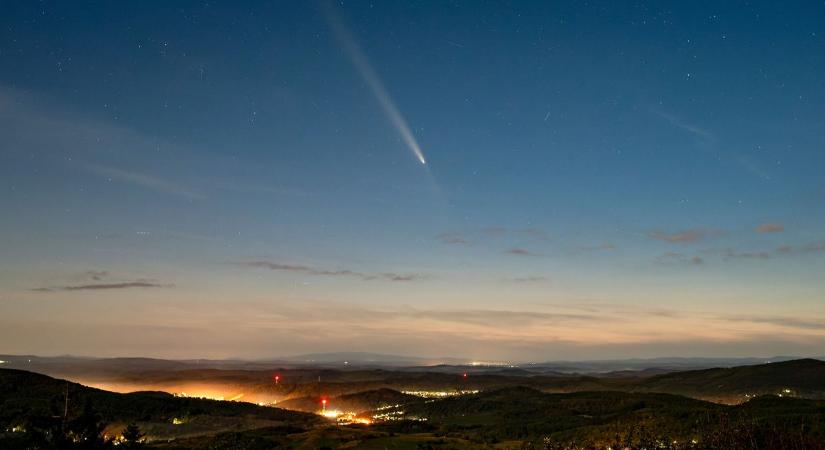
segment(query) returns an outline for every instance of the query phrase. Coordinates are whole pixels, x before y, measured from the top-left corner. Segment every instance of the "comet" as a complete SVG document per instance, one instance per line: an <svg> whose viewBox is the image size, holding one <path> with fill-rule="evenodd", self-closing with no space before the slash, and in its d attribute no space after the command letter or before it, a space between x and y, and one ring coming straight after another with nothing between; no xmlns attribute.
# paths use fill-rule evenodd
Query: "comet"
<svg viewBox="0 0 825 450"><path fill-rule="evenodd" d="M337 39L343 48L351 63L369 87L390 122L396 130L408 148L422 165L426 165L427 161L413 133L406 120L396 105L385 86L374 70L355 39L331 5L326 4L325 15Z"/></svg>

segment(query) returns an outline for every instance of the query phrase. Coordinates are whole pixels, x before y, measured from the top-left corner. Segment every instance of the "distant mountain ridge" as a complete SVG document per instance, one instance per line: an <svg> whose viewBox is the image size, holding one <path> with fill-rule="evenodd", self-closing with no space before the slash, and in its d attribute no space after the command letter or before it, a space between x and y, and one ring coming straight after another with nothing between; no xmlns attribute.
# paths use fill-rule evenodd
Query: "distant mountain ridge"
<svg viewBox="0 0 825 450"><path fill-rule="evenodd" d="M469 370L490 372L494 370L529 373L563 373L606 374L612 372L625 372L649 370L671 371L752 365L801 359L791 356L724 358L686 357L631 358L625 359L569 361L550 361L538 363L516 363L510 364L475 362L469 359L450 357L423 357L364 352L328 352L303 354L270 358L246 359L168 359L145 357L92 357L67 355L48 357L32 355L0 355L0 368L6 367L38 371L42 368L66 368L70 366L83 366L107 371L128 370L169 370L199 368L216 368L261 369L279 366L328 366L336 368L357 367L391 367L412 370L434 370L448 372L456 372Z"/></svg>

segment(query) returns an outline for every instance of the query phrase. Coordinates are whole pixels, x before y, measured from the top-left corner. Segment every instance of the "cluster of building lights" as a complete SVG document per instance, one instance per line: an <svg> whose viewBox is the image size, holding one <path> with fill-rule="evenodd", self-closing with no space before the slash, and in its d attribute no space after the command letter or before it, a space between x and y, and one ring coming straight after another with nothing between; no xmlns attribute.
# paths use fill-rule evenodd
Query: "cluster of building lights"
<svg viewBox="0 0 825 450"><path fill-rule="evenodd" d="M320 413L324 416L331 419L335 419L337 424L340 425L361 424L368 425L372 423L371 419L357 416L357 413L351 411L345 412L337 410L327 410Z"/></svg>
<svg viewBox="0 0 825 450"><path fill-rule="evenodd" d="M338 425L361 424L369 425L373 421L367 418L358 417L357 413L350 411L345 412L334 409L327 409L327 399L322 399L322 410L316 413L330 419L335 419Z"/></svg>
<svg viewBox="0 0 825 450"><path fill-rule="evenodd" d="M373 415L373 420L378 421L386 421L407 420L411 420L426 421L426 418L420 418L412 416L406 416L405 410L397 409L393 409L385 412L381 412Z"/></svg>
<svg viewBox="0 0 825 450"><path fill-rule="evenodd" d="M216 396L205 394L189 394L186 392L181 392L179 393L173 393L174 397L184 398L201 399L223 401L238 401L244 396L243 392L232 397L227 399L222 396ZM262 404L258 403L260 406L266 406Z"/></svg>
<svg viewBox="0 0 825 450"><path fill-rule="evenodd" d="M226 399L222 396L212 396L205 394L189 394L185 392L181 392L179 393L173 393L174 397L185 398L199 399L214 400L223 401Z"/></svg>
<svg viewBox="0 0 825 450"><path fill-rule="evenodd" d="M794 397L796 394L794 390L789 388L784 388L779 392L775 394L779 397ZM755 398L759 396L765 394L756 394L746 393L745 392L744 397L749 399L751 398Z"/></svg>
<svg viewBox="0 0 825 450"><path fill-rule="evenodd" d="M408 395L412 395L424 398L444 398L463 395L476 394L480 391L478 390L463 390L441 391L412 390L411 390L409 391L403 391L401 392Z"/></svg>
<svg viewBox="0 0 825 450"><path fill-rule="evenodd" d="M123 435L119 435L111 440L112 445L117 446L124 444L127 442ZM139 442L144 443L146 442L146 438L142 438Z"/></svg>
<svg viewBox="0 0 825 450"><path fill-rule="evenodd" d="M472 361L469 365L476 367L504 367L513 368L517 367L517 366L507 362L485 361Z"/></svg>
<svg viewBox="0 0 825 450"><path fill-rule="evenodd" d="M362 424L369 425L375 422L381 422L401 420L408 420L425 421L428 419L412 416L406 416L405 410L400 409L402 404L387 405L376 408L370 418L358 415L358 413L350 411L342 411L335 409L327 409L328 400L324 399L321 401L322 409L316 413L330 419L334 419L338 425Z"/></svg>

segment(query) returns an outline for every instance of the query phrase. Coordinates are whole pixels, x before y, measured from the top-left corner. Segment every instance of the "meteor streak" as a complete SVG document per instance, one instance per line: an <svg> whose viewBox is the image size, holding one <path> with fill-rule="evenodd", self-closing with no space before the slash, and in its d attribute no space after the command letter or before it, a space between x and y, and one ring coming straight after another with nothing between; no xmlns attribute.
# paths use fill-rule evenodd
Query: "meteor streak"
<svg viewBox="0 0 825 450"><path fill-rule="evenodd" d="M384 111L388 119L396 129L405 143L422 165L426 165L426 159L409 126L405 119L394 103L389 93L374 70L358 45L355 39L346 27L342 20L336 13L331 5L327 4L325 8L326 16L337 39L344 49L351 62L370 88Z"/></svg>

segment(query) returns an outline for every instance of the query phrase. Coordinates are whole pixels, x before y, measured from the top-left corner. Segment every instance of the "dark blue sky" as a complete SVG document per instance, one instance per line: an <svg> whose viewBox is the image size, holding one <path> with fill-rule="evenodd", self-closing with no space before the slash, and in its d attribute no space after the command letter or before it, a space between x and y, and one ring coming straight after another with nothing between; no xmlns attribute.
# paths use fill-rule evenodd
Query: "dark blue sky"
<svg viewBox="0 0 825 450"><path fill-rule="evenodd" d="M308 351L353 350L508 359L571 357L814 353L825 344L825 72L825 4L765 2L265 2L20 2L4 2L0 26L0 332L3 352L212 356L267 356ZM402 134L405 125L427 160L422 166Z"/></svg>

